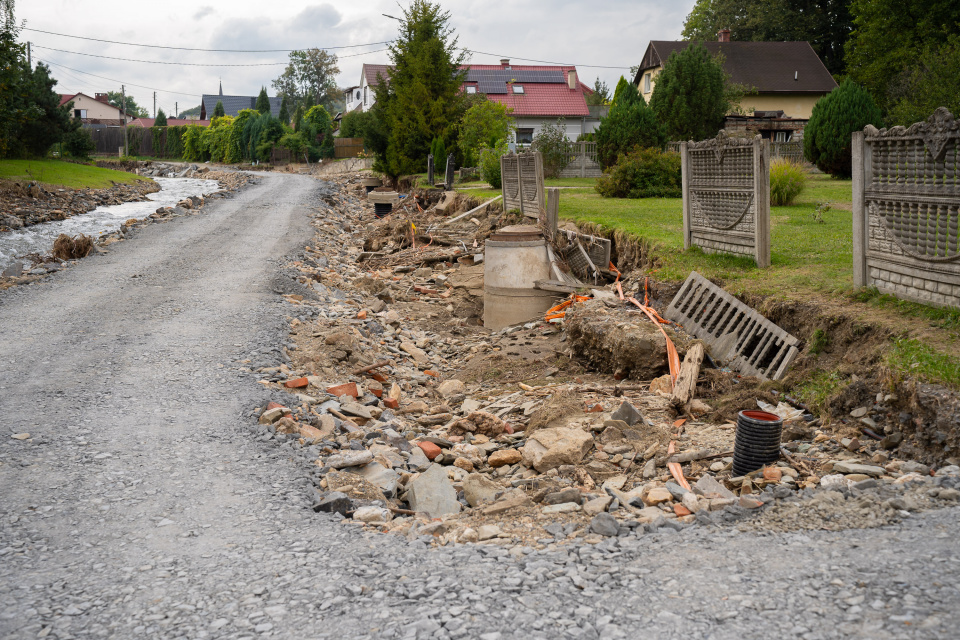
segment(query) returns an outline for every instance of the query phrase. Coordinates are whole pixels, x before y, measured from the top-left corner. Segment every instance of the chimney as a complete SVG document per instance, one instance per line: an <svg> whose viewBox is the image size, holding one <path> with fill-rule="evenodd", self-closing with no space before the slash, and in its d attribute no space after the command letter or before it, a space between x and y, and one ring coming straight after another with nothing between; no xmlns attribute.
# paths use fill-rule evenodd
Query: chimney
<svg viewBox="0 0 960 640"><path fill-rule="evenodd" d="M577 88L578 81L577 77L577 73L575 69L571 69L573 70L568 70L567 75L568 87L572 90Z"/></svg>
<svg viewBox="0 0 960 640"><path fill-rule="evenodd" d="M718 32L718 42L730 42L730 33L731 33L729 29L723 29Z"/></svg>
<svg viewBox="0 0 960 640"><path fill-rule="evenodd" d="M505 68L509 68L510 64L510 59L506 58L504 58L500 60L500 64Z"/></svg>
<svg viewBox="0 0 960 640"><path fill-rule="evenodd" d="M96 93L95 95L95 99L105 104L108 104L109 102L108 94L104 93Z"/></svg>

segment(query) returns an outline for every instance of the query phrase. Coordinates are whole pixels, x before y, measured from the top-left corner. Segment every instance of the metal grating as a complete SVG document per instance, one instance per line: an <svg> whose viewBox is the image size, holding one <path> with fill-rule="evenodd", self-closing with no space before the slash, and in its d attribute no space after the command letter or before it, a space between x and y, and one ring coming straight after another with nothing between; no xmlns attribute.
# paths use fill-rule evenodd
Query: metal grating
<svg viewBox="0 0 960 640"><path fill-rule="evenodd" d="M584 249L592 262L600 269L608 269L611 262L611 252L612 244L609 239L599 237L580 233L568 230L564 230L564 232L570 242L574 243L578 242L583 245Z"/></svg>
<svg viewBox="0 0 960 640"><path fill-rule="evenodd" d="M696 272L692 272L666 310L666 318L680 324L686 331L710 345L712 355L743 374L774 380L781 380L798 354L799 340L785 331Z"/></svg>

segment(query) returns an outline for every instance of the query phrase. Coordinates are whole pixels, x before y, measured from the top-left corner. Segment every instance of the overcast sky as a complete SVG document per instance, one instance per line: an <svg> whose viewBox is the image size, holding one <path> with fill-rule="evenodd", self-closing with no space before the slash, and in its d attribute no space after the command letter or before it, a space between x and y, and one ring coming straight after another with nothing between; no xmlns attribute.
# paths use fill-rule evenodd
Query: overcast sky
<svg viewBox="0 0 960 640"><path fill-rule="evenodd" d="M396 36L398 23L380 14L403 15L395 0L355 0L351 2L272 2L241 0L226 2L169 0L136 5L92 3L73 0L19 0L15 14L30 29L137 44L206 49L296 49L358 45L370 46L333 50L340 58L339 86L358 85L362 63L389 63L383 43ZM649 40L679 40L682 23L695 1L629 0L516 0L510 1L443 0L462 47L473 51L470 63L493 64L508 56L516 64L536 64L523 58L577 65L580 78L590 86L598 75L613 89L618 78L639 62ZM33 59L50 63L59 93L118 91L121 84L153 115L153 93L156 89L157 105L170 115L177 102L182 110L198 105L202 93L216 93L222 79L224 94L256 95L262 85L273 95L270 82L282 73L288 59L286 53L219 53L162 49L104 43L24 30L20 38L33 42ZM146 63L141 61L226 65L272 63L267 66L188 66ZM77 54L95 54L119 59L91 57Z"/></svg>

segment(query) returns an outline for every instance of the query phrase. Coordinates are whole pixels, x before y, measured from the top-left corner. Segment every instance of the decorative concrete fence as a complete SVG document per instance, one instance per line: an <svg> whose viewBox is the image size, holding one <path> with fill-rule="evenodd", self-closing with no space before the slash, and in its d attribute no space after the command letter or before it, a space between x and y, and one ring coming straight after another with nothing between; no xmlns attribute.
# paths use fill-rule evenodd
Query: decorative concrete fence
<svg viewBox="0 0 960 640"><path fill-rule="evenodd" d="M597 158L597 142L591 142L581 141L568 143L568 164L559 174L559 178L599 178L604 174Z"/></svg>
<svg viewBox="0 0 960 640"><path fill-rule="evenodd" d="M544 178L542 156L540 152L528 152L520 154L508 154L501 157L502 188L504 204L504 211L518 210L525 215L539 219L541 213L545 211Z"/></svg>
<svg viewBox="0 0 960 640"><path fill-rule="evenodd" d="M908 300L941 306L960 307L960 234L957 230L960 204L960 125L945 108L939 108L928 120L910 126L878 130L869 124L864 130L853 134L853 274L855 286L874 286L879 290Z"/></svg>
<svg viewBox="0 0 960 640"><path fill-rule="evenodd" d="M697 245L709 253L727 253L754 257L758 267L770 266L769 141L757 136L751 139L729 137L722 129L715 138L699 142L681 142L684 249Z"/></svg>

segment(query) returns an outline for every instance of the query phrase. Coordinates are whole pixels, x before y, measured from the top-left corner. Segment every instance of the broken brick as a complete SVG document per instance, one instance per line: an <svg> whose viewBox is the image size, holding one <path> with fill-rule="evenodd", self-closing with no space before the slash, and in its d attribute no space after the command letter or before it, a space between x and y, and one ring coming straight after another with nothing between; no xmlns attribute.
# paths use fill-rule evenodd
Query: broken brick
<svg viewBox="0 0 960 640"><path fill-rule="evenodd" d="M389 408L394 410L399 409L399 400L392 398L388 397L383 399L383 403L385 407Z"/></svg>
<svg viewBox="0 0 960 640"><path fill-rule="evenodd" d="M366 310L362 310L357 313L357 319L365 319L367 318L367 314Z"/></svg>
<svg viewBox="0 0 960 640"><path fill-rule="evenodd" d="M326 390L327 393L335 397L339 397L344 395L348 395L357 398L359 394L356 383L347 383L340 385L331 387Z"/></svg>
<svg viewBox="0 0 960 640"><path fill-rule="evenodd" d="M290 388L304 388L308 386L309 382L305 376L300 378L286 381L284 384L285 387Z"/></svg>
<svg viewBox="0 0 960 640"><path fill-rule="evenodd" d="M424 453L429 460L433 460L441 454L441 450L439 446L431 442L425 441L418 443L418 445Z"/></svg>

